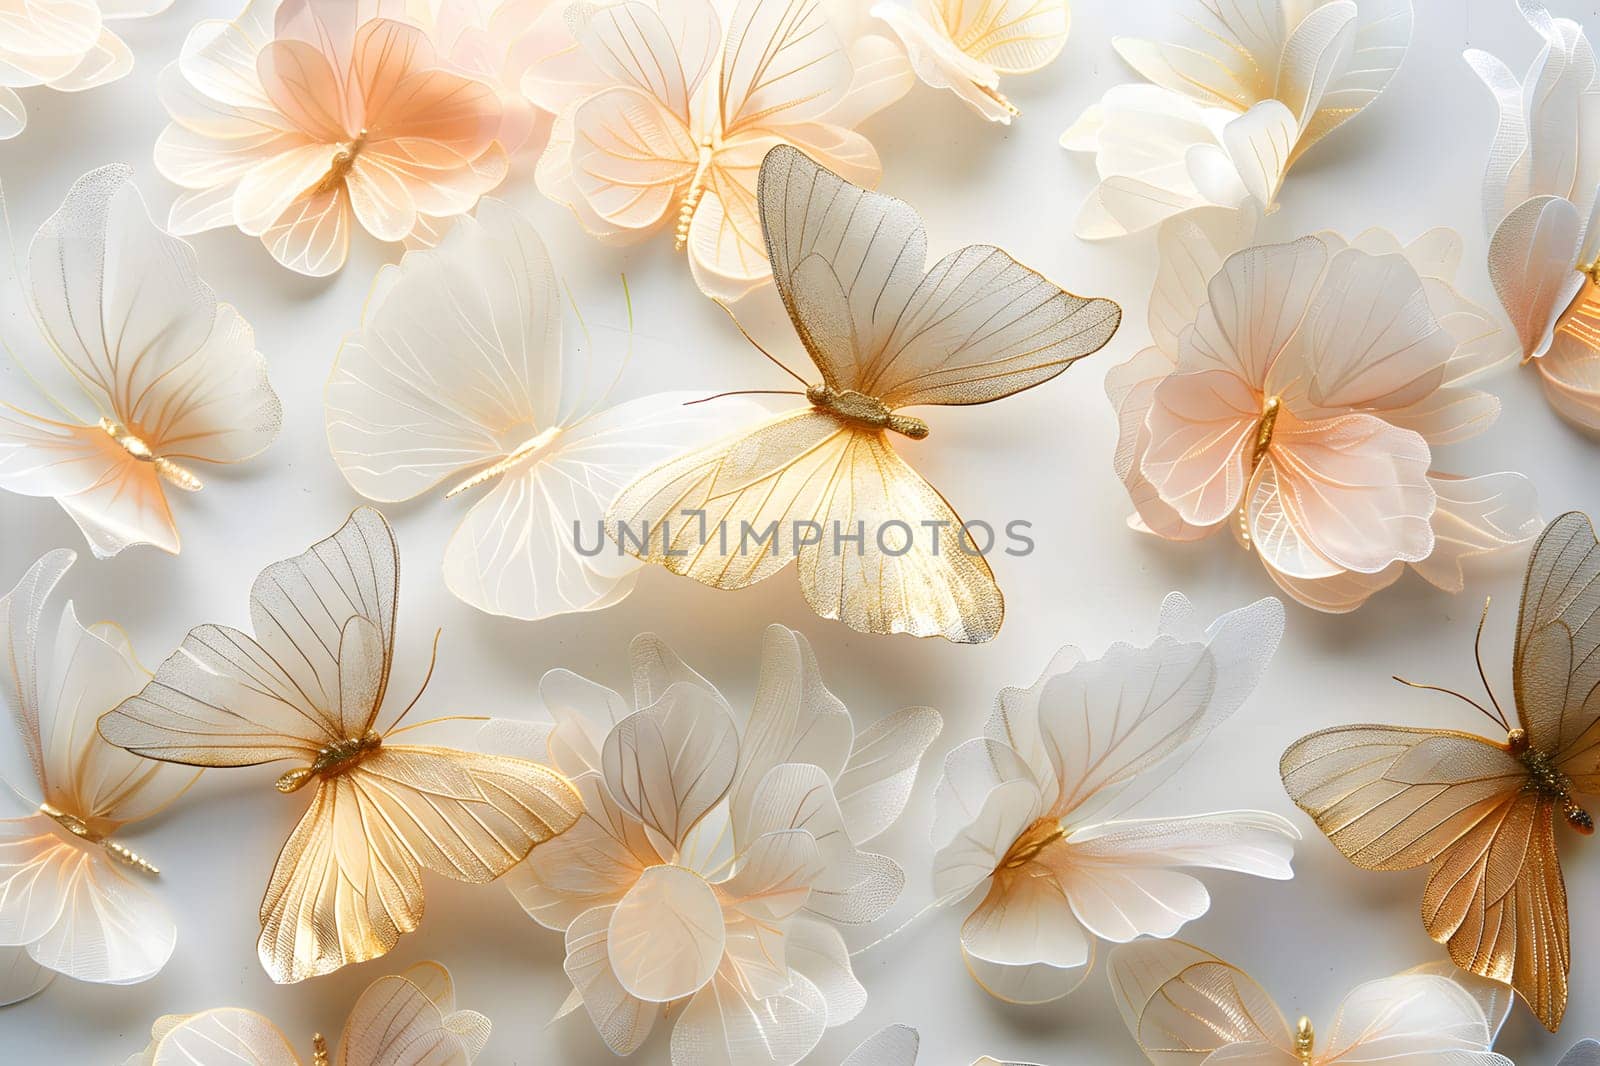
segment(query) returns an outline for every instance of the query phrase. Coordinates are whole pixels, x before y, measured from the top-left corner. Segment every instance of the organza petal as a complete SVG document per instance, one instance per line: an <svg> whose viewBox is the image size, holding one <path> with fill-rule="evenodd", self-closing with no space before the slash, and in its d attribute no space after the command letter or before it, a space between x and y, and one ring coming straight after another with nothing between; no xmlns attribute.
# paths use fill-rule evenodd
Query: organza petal
<svg viewBox="0 0 1600 1066"><path fill-rule="evenodd" d="M1212 526L1228 517L1238 507L1251 471L1252 454L1261 405L1257 394L1236 374L1216 369L1174 374L1161 380L1153 390L1146 422L1150 440L1140 459L1140 473L1183 522L1202 527Z"/></svg>
<svg viewBox="0 0 1600 1066"><path fill-rule="evenodd" d="M645 1002L665 1003L693 994L710 980L722 957L726 932L718 895L701 876L680 866L658 865L646 869L611 912L606 937L611 970L626 993Z"/></svg>
<svg viewBox="0 0 1600 1066"><path fill-rule="evenodd" d="M1499 552L1531 541L1545 525L1538 511L1533 483L1520 473L1502 472L1464 478L1433 472L1428 477L1436 493L1436 508L1432 517L1435 549L1424 559L1410 564L1425 578L1445 591L1460 592L1465 584L1464 566L1468 559Z"/></svg>

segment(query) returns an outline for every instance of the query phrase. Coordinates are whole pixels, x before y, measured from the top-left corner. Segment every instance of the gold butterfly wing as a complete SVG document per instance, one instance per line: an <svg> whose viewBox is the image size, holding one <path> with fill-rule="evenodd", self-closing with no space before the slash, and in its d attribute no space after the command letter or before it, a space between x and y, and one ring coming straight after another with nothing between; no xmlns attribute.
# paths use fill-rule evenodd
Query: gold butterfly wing
<svg viewBox="0 0 1600 1066"><path fill-rule="evenodd" d="M1528 768L1505 747L1467 733L1364 725L1324 730L1299 740L1286 751L1279 766L1286 791L1352 863L1371 870L1430 869L1421 911L1425 928L1460 967L1490 979L1512 984L1548 1028L1556 1029L1565 1006L1570 955L1566 896L1553 838L1554 803L1526 787Z"/></svg>
<svg viewBox="0 0 1600 1066"><path fill-rule="evenodd" d="M1003 618L1003 600L982 551L950 504L897 454L886 431L925 437L925 423L893 413L898 406L987 403L1040 383L1106 343L1121 317L1115 303L1071 296L995 248L971 247L954 253L925 274L926 236L918 215L902 202L857 188L790 146L777 146L765 157L758 187L763 226L777 287L799 335L824 380L807 391L811 406L657 467L623 490L607 519L622 549L718 588L740 588L763 579L797 559L803 593L816 613L865 632L908 633L974 643L993 638Z"/></svg>
<svg viewBox="0 0 1600 1066"><path fill-rule="evenodd" d="M1518 715L1532 750L1540 752L1569 780L1573 794L1600 794L1600 621L1600 549L1591 520L1585 514L1570 512L1554 520L1537 541L1530 557L1519 614L1514 659L1514 682ZM1574 828L1592 830L1592 823L1570 794L1564 810Z"/></svg>

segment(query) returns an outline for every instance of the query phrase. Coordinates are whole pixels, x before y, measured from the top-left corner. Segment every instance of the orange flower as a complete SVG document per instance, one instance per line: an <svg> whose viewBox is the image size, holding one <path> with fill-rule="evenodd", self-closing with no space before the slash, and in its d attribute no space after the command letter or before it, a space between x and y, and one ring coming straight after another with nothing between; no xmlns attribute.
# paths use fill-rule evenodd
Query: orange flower
<svg viewBox="0 0 1600 1066"><path fill-rule="evenodd" d="M234 22L204 21L189 34L179 60L163 73L162 96L173 119L155 147L157 168L188 191L173 205L169 228L183 235L231 224L264 242L277 261L301 273L322 277L340 269L347 255L352 214L375 238L398 242L469 210L504 178L509 165L500 138L503 121L501 96L493 85L445 66L424 30L400 19L406 5L397 0L253 0Z"/></svg>

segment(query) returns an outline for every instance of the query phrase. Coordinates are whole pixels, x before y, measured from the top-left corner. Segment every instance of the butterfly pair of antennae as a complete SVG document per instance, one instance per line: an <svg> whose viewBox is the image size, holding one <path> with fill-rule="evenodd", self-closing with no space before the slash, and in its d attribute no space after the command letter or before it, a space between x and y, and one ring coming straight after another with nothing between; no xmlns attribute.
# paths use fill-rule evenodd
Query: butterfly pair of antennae
<svg viewBox="0 0 1600 1066"><path fill-rule="evenodd" d="M739 320L733 309L720 299L712 301L725 312L744 338L771 362L803 386L809 384L803 377L792 370L755 339ZM736 390L720 393L689 402L685 406L697 404L736 395L805 395L805 390L758 390Z"/></svg>
<svg viewBox="0 0 1600 1066"><path fill-rule="evenodd" d="M1415 682L1396 675L1392 679L1413 688L1438 692L1455 697L1472 706L1490 720L1509 733L1513 728L1509 718L1499 703L1487 679L1481 652L1482 636L1492 600L1487 596L1477 629L1474 645L1475 660L1480 680L1493 708L1492 712L1477 701L1460 692L1439 686Z"/></svg>

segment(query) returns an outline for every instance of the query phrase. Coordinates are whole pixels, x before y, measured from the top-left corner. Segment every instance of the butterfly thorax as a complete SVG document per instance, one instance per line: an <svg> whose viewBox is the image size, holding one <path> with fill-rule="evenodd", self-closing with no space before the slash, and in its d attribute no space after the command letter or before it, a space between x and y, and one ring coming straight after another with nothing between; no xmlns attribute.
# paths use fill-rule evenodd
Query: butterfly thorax
<svg viewBox="0 0 1600 1066"><path fill-rule="evenodd" d="M126 865L153 876L160 873L157 867L119 843L111 839L88 820L60 809L47 802L39 804L39 812L52 820L70 835L89 844L97 845L114 858Z"/></svg>
<svg viewBox="0 0 1600 1066"><path fill-rule="evenodd" d="M1508 735L1507 746L1511 753L1519 759L1528 771L1529 779L1526 788L1548 797L1561 805L1564 816L1571 827L1586 836L1594 832L1593 816L1576 802L1575 789L1571 780L1555 763L1548 754L1532 746L1525 730L1513 728Z"/></svg>
<svg viewBox="0 0 1600 1066"><path fill-rule="evenodd" d="M465 479L446 492L445 497L450 498L507 473L544 450L559 436L562 426L551 426L527 439L510 450L504 457Z"/></svg>
<svg viewBox="0 0 1600 1066"><path fill-rule="evenodd" d="M1273 395L1264 398L1256 428L1251 463L1252 472L1256 469L1269 450L1281 408L1281 396ZM1240 541L1248 551L1251 541L1249 529L1248 502L1248 497L1240 502L1237 514Z"/></svg>
<svg viewBox="0 0 1600 1066"><path fill-rule="evenodd" d="M342 185L368 141L369 131L363 128L355 139L349 142L341 143L330 161L329 169L315 187L315 194L327 194Z"/></svg>
<svg viewBox="0 0 1600 1066"><path fill-rule="evenodd" d="M1600 351L1600 261L1589 264L1580 264L1577 271L1584 276L1584 282L1572 302L1557 320L1555 331L1572 337L1592 350Z"/></svg>
<svg viewBox="0 0 1600 1066"><path fill-rule="evenodd" d="M842 420L855 425L878 430L887 429L917 440L926 438L930 429L922 419L895 413L885 404L876 398L854 390L840 390L823 384L809 386L805 395L812 405L828 412Z"/></svg>
<svg viewBox="0 0 1600 1066"><path fill-rule="evenodd" d="M382 742L381 735L374 731L369 731L360 737L340 739L320 749L310 765L292 770L281 776L275 784L278 791L288 794L296 791L302 787L313 777L332 778L348 771L380 749Z"/></svg>
<svg viewBox="0 0 1600 1066"><path fill-rule="evenodd" d="M188 491L198 491L202 486L201 481L189 470L155 453L137 430L107 418L101 418L99 428L130 456L139 461L153 464L161 477L175 487Z"/></svg>
<svg viewBox="0 0 1600 1066"><path fill-rule="evenodd" d="M313 1038L313 1061L312 1066L330 1066L329 1052L325 1038L321 1033L314 1033Z"/></svg>
<svg viewBox="0 0 1600 1066"><path fill-rule="evenodd" d="M1021 868L1034 860L1050 845L1064 838L1065 830L1056 819L1045 817L1036 821L1017 837L1002 859L999 868L1003 870L1013 870Z"/></svg>
<svg viewBox="0 0 1600 1066"><path fill-rule="evenodd" d="M713 137L705 136L700 141L696 168L683 196L675 232L675 251L683 251L686 247L694 216L708 188L711 165L719 146Z"/></svg>
<svg viewBox="0 0 1600 1066"><path fill-rule="evenodd" d="M1298 1022L1294 1039L1293 1051L1298 1060L1305 1066L1312 1066L1314 1059L1315 1031L1312 1023L1308 1017L1302 1016Z"/></svg>

